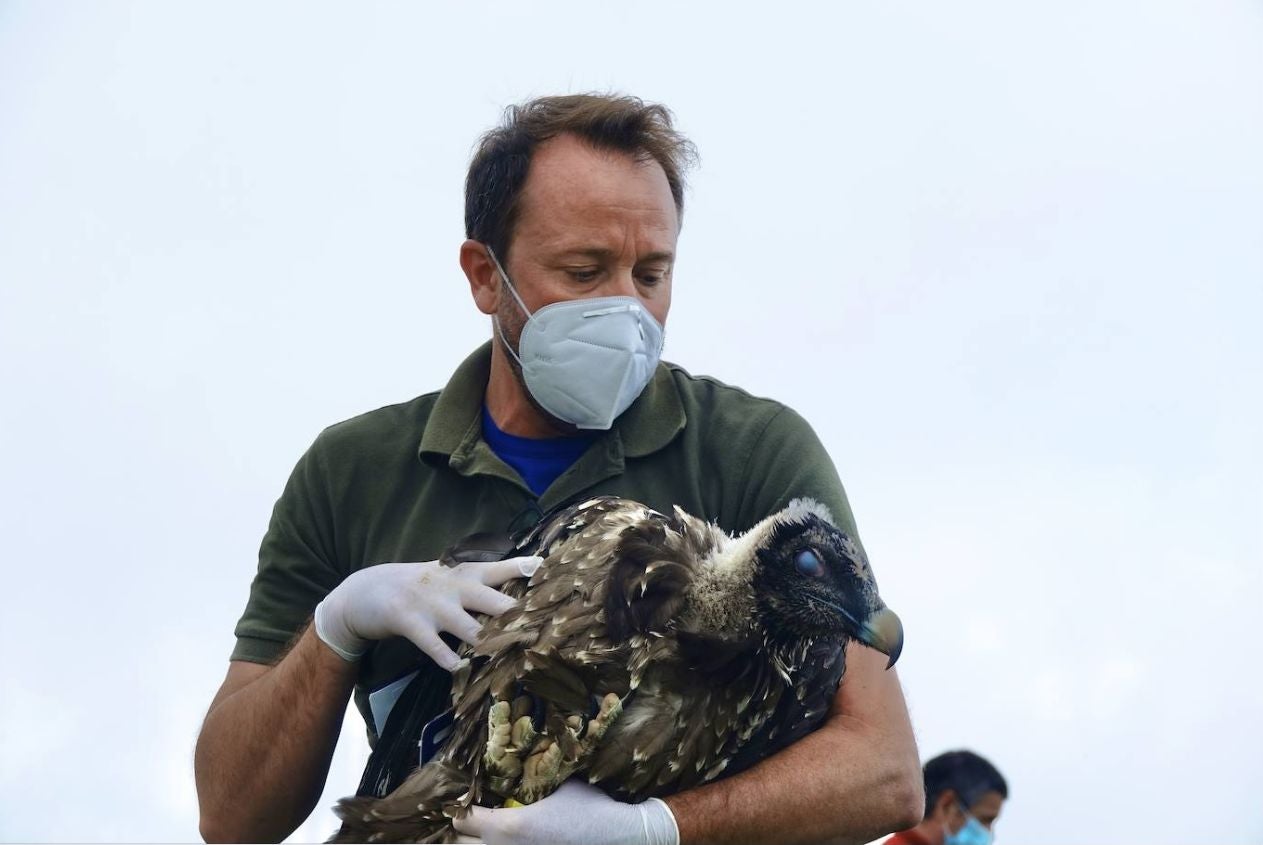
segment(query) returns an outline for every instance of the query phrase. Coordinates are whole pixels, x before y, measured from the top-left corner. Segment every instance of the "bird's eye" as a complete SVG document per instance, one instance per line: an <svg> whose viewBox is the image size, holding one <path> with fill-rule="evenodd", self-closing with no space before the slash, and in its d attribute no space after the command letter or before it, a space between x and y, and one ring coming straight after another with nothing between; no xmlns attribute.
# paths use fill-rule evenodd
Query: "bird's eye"
<svg viewBox="0 0 1263 845"><path fill-rule="evenodd" d="M810 549L805 549L797 553L794 559L796 568L801 574L813 577L817 577L823 574L824 570L823 564L817 553Z"/></svg>

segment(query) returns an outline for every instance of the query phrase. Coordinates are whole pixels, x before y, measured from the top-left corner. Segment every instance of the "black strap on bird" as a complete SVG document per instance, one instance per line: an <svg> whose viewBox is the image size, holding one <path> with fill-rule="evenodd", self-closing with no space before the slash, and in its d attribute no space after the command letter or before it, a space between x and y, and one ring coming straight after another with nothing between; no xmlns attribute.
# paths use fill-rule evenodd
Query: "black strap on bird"
<svg viewBox="0 0 1263 845"><path fill-rule="evenodd" d="M356 794L365 797L384 798L415 770L419 761L418 740L425 725L445 710L450 703L451 677L427 659L416 676L405 688L391 710L378 740L371 753Z"/></svg>

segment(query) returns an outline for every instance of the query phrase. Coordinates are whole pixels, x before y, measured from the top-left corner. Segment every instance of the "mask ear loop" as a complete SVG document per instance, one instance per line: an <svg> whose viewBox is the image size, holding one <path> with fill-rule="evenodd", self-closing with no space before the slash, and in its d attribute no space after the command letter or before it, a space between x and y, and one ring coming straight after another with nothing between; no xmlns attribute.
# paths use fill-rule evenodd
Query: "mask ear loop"
<svg viewBox="0 0 1263 845"><path fill-rule="evenodd" d="M533 320L533 315L526 307L492 249L489 245L484 245L488 255L491 259L506 286L522 311L526 316L528 321ZM504 347L514 358L520 366L524 365L516 350L515 352L503 332L497 316L493 316L493 321Z"/></svg>

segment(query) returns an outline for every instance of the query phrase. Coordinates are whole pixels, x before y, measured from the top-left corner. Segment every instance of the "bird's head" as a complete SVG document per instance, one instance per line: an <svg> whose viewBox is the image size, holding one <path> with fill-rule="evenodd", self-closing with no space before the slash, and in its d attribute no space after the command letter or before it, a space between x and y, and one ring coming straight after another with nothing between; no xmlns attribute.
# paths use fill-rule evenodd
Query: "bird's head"
<svg viewBox="0 0 1263 845"><path fill-rule="evenodd" d="M786 508L754 527L748 536L754 541L752 585L758 610L772 636L800 639L845 634L889 656L888 669L898 659L903 643L903 629L898 616L884 605L864 553L849 536L835 526L826 507L808 499L796 499Z"/></svg>

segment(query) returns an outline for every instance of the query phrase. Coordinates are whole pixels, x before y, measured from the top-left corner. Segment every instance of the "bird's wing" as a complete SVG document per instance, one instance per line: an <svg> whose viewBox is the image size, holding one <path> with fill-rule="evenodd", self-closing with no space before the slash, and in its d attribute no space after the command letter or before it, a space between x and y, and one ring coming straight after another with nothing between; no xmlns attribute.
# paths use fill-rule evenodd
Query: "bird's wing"
<svg viewBox="0 0 1263 845"><path fill-rule="evenodd" d="M607 750L607 739L592 740L599 707L612 694L621 701L656 701L661 690L633 692L653 666L681 664L673 632L692 579L715 540L713 526L695 520L666 516L636 502L598 496L546 518L521 544L521 551L547 555L517 607L487 622L475 653L488 661L463 684L457 708L457 721L476 720L491 701L511 701L525 693L533 698L542 739L562 745L568 766L582 772L602 753L607 760L655 755L655 748L643 741L649 733L662 742L678 741L679 709L636 706L644 733L632 738L626 748ZM486 741L471 731L459 754L451 759L459 766L476 765ZM716 746L719 738L709 730L701 742ZM565 727L578 722L584 725L579 737ZM663 696L663 702L682 701L678 694Z"/></svg>
<svg viewBox="0 0 1263 845"><path fill-rule="evenodd" d="M762 717L731 738L722 754L729 758L723 775L729 776L745 770L761 760L787 747L816 729L824 722L845 672L845 641L833 638L820 638L811 643L801 657L800 668L795 672L793 687L787 689L778 684L771 685L778 693L764 702ZM742 742L735 741L743 732L746 737Z"/></svg>
<svg viewBox="0 0 1263 845"><path fill-rule="evenodd" d="M456 730L441 754L458 766L477 771L487 744L487 720L491 705L497 701L513 702L525 694L533 697L537 727L548 734L554 718L593 717L597 703L609 692L623 698L633 684L628 667L628 643L609 638L603 612L609 572L625 533L640 523L665 520L664 516L637 502L604 496L585 500L547 516L519 542L515 553L538 553L546 559L529 582L515 582L511 595L521 590L518 606L486 621L477 647L472 651L473 665L454 676Z"/></svg>
<svg viewBox="0 0 1263 845"><path fill-rule="evenodd" d="M706 557L713 549L719 535L713 526L687 516L678 510L673 518L653 512L651 517L639 521L623 531L609 571L605 607L605 622L611 639L624 640L636 634L660 636L672 629L687 601L689 587Z"/></svg>
<svg viewBox="0 0 1263 845"><path fill-rule="evenodd" d="M660 653L628 703L623 719L613 727L590 765L590 778L625 800L637 801L665 795L706 783L731 773L728 769L745 742L758 735L785 696L785 683L760 651L760 641L727 642L678 631L673 638L644 637L652 647L671 654Z"/></svg>
<svg viewBox="0 0 1263 845"><path fill-rule="evenodd" d="M609 495L600 495L582 499L575 503L560 506L542 516L538 523L516 539L516 554L533 554L548 555L551 550L605 515L630 512L653 511L636 502Z"/></svg>

